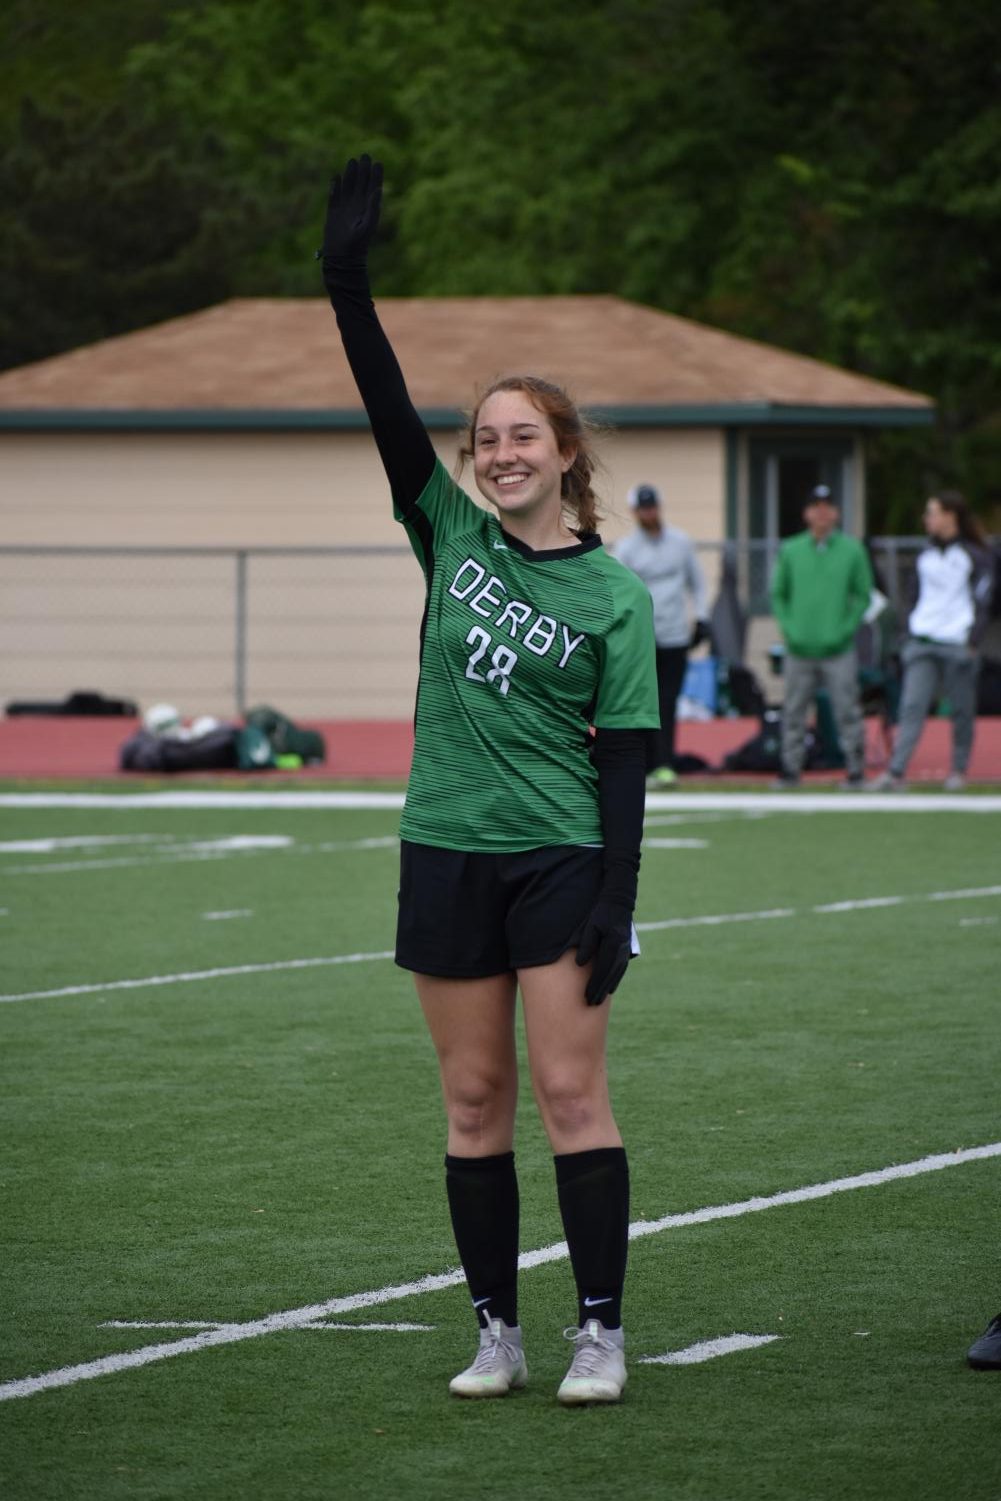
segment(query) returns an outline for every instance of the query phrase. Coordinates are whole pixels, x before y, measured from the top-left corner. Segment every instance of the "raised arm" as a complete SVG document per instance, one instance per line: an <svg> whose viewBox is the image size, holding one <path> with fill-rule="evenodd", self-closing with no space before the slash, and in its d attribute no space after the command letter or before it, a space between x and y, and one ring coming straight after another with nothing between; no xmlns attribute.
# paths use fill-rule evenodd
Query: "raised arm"
<svg viewBox="0 0 1001 1501"><path fill-rule="evenodd" d="M342 173L335 176L330 185L321 255L324 284L335 312L344 350L363 401L397 509L405 516L411 512L431 476L436 458L430 439L410 399L399 364L376 314L368 281L367 254L378 225L384 171L365 154L359 160L351 159Z"/></svg>

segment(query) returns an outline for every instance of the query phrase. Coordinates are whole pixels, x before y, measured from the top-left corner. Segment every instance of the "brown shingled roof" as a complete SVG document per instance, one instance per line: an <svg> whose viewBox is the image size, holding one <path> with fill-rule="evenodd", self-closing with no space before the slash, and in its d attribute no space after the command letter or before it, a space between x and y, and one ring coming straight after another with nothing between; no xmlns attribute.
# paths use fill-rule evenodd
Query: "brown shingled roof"
<svg viewBox="0 0 1001 1501"><path fill-rule="evenodd" d="M421 408L462 408L477 389L497 374L526 371L565 381L583 406L602 408L777 404L798 406L927 409L933 404L922 395L612 296L557 296L533 298L379 299L380 316L403 367L415 405ZM0 409L145 410L357 410L360 405L328 305L321 299L235 299L209 309L0 374Z"/></svg>

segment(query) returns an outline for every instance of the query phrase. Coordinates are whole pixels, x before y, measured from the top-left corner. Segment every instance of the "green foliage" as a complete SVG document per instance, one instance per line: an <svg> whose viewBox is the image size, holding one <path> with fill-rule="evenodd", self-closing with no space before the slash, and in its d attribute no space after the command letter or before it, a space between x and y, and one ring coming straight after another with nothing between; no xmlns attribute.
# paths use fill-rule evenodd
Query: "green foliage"
<svg viewBox="0 0 1001 1501"><path fill-rule="evenodd" d="M958 480L982 503L1001 500L1001 453L991 415L1001 409L1001 291L995 267L1001 224L997 9L972 0L853 0L819 11L813 0L556 0L510 0L499 10L449 0L413 7L390 0L151 0L130 7L122 26L110 0L85 7L13 4L4 24L16 56L0 76L34 101L34 111L0 118L6 293L2 357L12 363L236 293L313 295L320 289L313 259L327 174L353 151L371 149L388 165L384 223L372 275L382 295L613 292L931 393L942 415L935 434L878 440L872 498L877 526L917 505L914 486ZM161 194L151 268L134 262L143 179L156 176ZM131 267L112 298L100 295L104 267ZM89 185L94 214L73 215L81 184ZM900 468L884 456L905 451L912 457ZM58 284L68 257L74 279ZM84 304L79 283L99 291Z"/></svg>
<svg viewBox="0 0 1001 1501"><path fill-rule="evenodd" d="M17 137L0 158L0 354L7 364L38 358L66 345L83 344L193 309L227 296L226 252L239 204L221 202L209 192L206 177L196 166L177 160L143 118L116 104L95 114L80 102L46 112L27 102L22 110Z"/></svg>

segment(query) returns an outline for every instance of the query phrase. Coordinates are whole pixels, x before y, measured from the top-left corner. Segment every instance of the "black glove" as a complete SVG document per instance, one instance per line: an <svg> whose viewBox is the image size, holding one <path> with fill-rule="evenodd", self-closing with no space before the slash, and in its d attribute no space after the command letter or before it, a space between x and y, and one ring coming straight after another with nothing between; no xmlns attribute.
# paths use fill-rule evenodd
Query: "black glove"
<svg viewBox="0 0 1001 1501"><path fill-rule="evenodd" d="M689 644L689 649L693 649L709 638L710 632L708 623L704 620L698 620L693 628Z"/></svg>
<svg viewBox="0 0 1001 1501"><path fill-rule="evenodd" d="M363 265L377 228L381 202L383 171L382 165L364 154L359 161L351 158L342 174L335 175L330 185L322 249L319 253L322 264L324 281L330 293L339 283L339 272L348 267Z"/></svg>
<svg viewBox="0 0 1001 1501"><path fill-rule="evenodd" d="M598 774L598 793L604 839L603 876L595 904L583 925L575 962L581 966L594 962L585 990L587 1005L600 1005L617 987L624 975L631 955L632 914L636 904L645 794L645 739L642 731L598 728L591 757Z"/></svg>
<svg viewBox="0 0 1001 1501"><path fill-rule="evenodd" d="M585 923L577 950L576 963L582 967L593 960L593 969L586 986L585 995L588 1005L599 1005L614 992L626 972L631 954L632 908L602 897L598 901Z"/></svg>
<svg viewBox="0 0 1001 1501"><path fill-rule="evenodd" d="M606 848L604 878L596 903L584 924L576 955L576 963L581 966L593 961L593 967L584 992L588 1005L599 1005L615 990L625 974L631 956L632 916L636 899L639 859L639 850Z"/></svg>

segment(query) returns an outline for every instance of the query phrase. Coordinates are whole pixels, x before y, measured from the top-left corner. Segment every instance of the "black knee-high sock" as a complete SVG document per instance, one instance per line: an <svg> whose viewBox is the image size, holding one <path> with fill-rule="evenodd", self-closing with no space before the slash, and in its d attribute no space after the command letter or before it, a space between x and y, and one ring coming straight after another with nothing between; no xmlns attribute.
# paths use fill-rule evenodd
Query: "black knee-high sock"
<svg viewBox="0 0 1001 1501"><path fill-rule="evenodd" d="M472 1158L445 1155L447 1195L456 1244L478 1320L485 1329L491 1318L500 1318L511 1327L517 1326L517 1273L519 1222L519 1197L513 1151L486 1157Z"/></svg>
<svg viewBox="0 0 1001 1501"><path fill-rule="evenodd" d="M554 1156L559 1204L577 1287L579 1325L582 1329L589 1319L597 1319L608 1329L621 1326L621 1301L627 1261L629 1209L629 1179L626 1153L623 1147L612 1147Z"/></svg>

